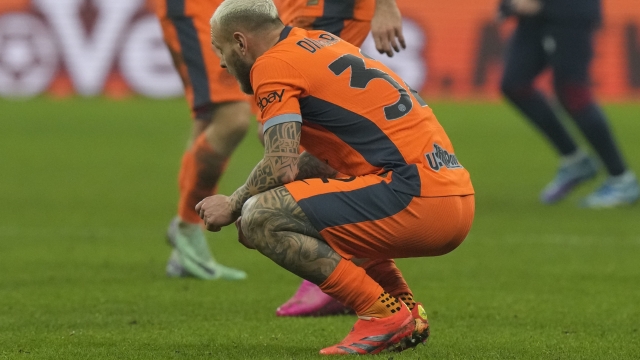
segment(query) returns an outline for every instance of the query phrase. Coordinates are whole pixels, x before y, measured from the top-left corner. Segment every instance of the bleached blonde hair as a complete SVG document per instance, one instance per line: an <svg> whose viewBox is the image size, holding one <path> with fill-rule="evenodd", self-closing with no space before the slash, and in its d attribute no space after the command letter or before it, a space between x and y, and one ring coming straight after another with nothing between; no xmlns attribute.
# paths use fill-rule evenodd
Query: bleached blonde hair
<svg viewBox="0 0 640 360"><path fill-rule="evenodd" d="M241 27L247 30L257 30L269 25L281 23L276 7L272 0L225 0L215 11L210 20L210 25L217 23L220 29L225 32L231 32Z"/></svg>

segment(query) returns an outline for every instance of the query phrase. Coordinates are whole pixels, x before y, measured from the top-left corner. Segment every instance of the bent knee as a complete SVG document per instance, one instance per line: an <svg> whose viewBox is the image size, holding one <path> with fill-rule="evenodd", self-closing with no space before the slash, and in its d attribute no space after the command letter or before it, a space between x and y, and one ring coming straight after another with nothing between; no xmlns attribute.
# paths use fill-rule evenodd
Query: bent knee
<svg viewBox="0 0 640 360"><path fill-rule="evenodd" d="M243 111L236 115L233 128L237 131L242 133L245 134L248 130L250 126L250 113L247 107L247 111Z"/></svg>
<svg viewBox="0 0 640 360"><path fill-rule="evenodd" d="M237 102L232 102L219 104L214 115L214 122L218 123L219 126L223 126L227 134L232 134L245 135L250 125L251 109L249 104L243 101L239 101Z"/></svg>
<svg viewBox="0 0 640 360"><path fill-rule="evenodd" d="M280 233L298 233L310 236L316 236L309 228L310 224L302 219L295 212L295 201L289 194L285 187L280 187L256 195L251 198L243 205L242 214L242 228L245 235L251 238L257 250L263 253L262 249L277 246L276 242L281 238Z"/></svg>
<svg viewBox="0 0 640 360"><path fill-rule="evenodd" d="M561 103L571 115L579 113L589 106L594 102L592 94L588 84L576 82L557 81L554 85L557 96Z"/></svg>
<svg viewBox="0 0 640 360"><path fill-rule="evenodd" d="M229 108L226 114L230 120L226 126L233 135L244 136L247 132L250 126L250 117L251 113L248 104L242 103L236 103L230 110Z"/></svg>
<svg viewBox="0 0 640 360"><path fill-rule="evenodd" d="M241 224L242 230L246 237L253 237L257 227L262 227L264 221L263 221L259 215L259 205L257 199L261 194L258 194L248 199L243 205L241 212L242 220Z"/></svg>
<svg viewBox="0 0 640 360"><path fill-rule="evenodd" d="M260 193L247 200L243 206L242 211L242 230L245 236L251 240L258 251L266 245L267 238L270 238L269 234L274 231L278 211L271 205L273 202L269 201L270 193Z"/></svg>
<svg viewBox="0 0 640 360"><path fill-rule="evenodd" d="M512 99L519 99L531 97L534 94L535 90L532 83L526 82L519 82L506 77L502 79L500 86L502 92L507 98Z"/></svg>

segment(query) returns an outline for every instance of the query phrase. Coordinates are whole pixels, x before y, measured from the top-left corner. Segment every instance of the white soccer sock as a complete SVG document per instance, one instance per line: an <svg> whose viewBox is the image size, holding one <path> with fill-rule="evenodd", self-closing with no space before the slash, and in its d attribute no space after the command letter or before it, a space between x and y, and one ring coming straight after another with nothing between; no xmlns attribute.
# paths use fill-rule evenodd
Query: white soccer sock
<svg viewBox="0 0 640 360"><path fill-rule="evenodd" d="M574 153L567 155L561 156L560 162L561 161L561 166L570 166L575 164L581 161L589 155L581 149L577 149Z"/></svg>
<svg viewBox="0 0 640 360"><path fill-rule="evenodd" d="M626 170L626 171L619 175L609 177L610 181L610 183L615 184L622 184L634 181L635 179L635 174L630 170Z"/></svg>

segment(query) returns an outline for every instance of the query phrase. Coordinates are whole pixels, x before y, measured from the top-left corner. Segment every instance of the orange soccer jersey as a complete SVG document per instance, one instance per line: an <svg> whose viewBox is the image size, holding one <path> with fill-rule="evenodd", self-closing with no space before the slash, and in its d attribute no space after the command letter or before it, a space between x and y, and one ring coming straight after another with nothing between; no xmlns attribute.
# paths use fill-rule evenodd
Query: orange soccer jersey
<svg viewBox="0 0 640 360"><path fill-rule="evenodd" d="M468 173L458 161L450 141L431 110L415 91L411 90L402 79L381 63L362 54L359 49L326 32L320 31L307 31L296 28L285 28L281 41L259 58L252 68L251 79L260 113L258 118L266 130L272 125L288 121L299 121L303 123L301 144L312 154L342 173L353 176L391 172L395 190L414 196L441 196L474 194Z"/></svg>
<svg viewBox="0 0 640 360"><path fill-rule="evenodd" d="M357 20L370 21L373 17L375 5L375 0L275 0L274 2L278 8L281 18L285 24L291 22L294 18L301 17L324 18L330 18L353 19Z"/></svg>
<svg viewBox="0 0 640 360"><path fill-rule="evenodd" d="M361 46L370 30L375 8L375 0L274 0L278 9L280 17L284 24L311 30L324 30L340 37L353 45Z"/></svg>
<svg viewBox="0 0 640 360"><path fill-rule="evenodd" d="M447 253L459 245L469 232L474 212L474 192L468 173L458 160L450 141L429 107L403 80L381 63L362 54L358 48L325 31L308 31L297 28L285 27L277 44L256 60L251 72L251 80L259 112L258 119L266 130L278 124L295 121L302 123L301 144L310 153L350 178L340 179L309 179L290 183L285 186L314 226L331 246L345 258L357 257L362 258L432 256Z"/></svg>

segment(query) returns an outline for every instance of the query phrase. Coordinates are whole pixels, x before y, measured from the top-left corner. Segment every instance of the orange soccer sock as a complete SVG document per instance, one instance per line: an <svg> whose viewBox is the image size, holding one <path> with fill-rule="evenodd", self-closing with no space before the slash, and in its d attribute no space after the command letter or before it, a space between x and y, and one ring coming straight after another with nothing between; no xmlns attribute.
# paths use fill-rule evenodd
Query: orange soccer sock
<svg viewBox="0 0 640 360"><path fill-rule="evenodd" d="M200 134L191 147L185 153L183 157L179 175L179 181L180 197L178 207L178 214L182 220L192 223L199 223L201 220L194 207L203 199L215 193L218 182L227 165L228 157L217 154L208 142L204 134Z"/></svg>
<svg viewBox="0 0 640 360"><path fill-rule="evenodd" d="M381 318L390 316L401 310L401 302L387 292L382 292L379 296L377 300L367 309L361 313L358 313L359 316L364 317L374 317Z"/></svg>
<svg viewBox="0 0 640 360"><path fill-rule="evenodd" d="M409 310L413 310L414 306L415 308L416 303L413 298L413 294L409 293L402 293L397 295L396 296L396 297L406 304L409 309Z"/></svg>
<svg viewBox="0 0 640 360"><path fill-rule="evenodd" d="M415 304L412 292L408 286L401 273L397 267L393 259L376 259L374 260L370 260L362 264L362 268L364 268L367 274L374 280L388 293L404 302L411 311Z"/></svg>
<svg viewBox="0 0 640 360"><path fill-rule="evenodd" d="M346 306L351 308L360 316L385 317L393 314L384 306L377 306L381 304L380 295L384 292L381 286L368 276L364 270L348 260L342 259L332 273L323 283L319 285L322 291L336 299Z"/></svg>

